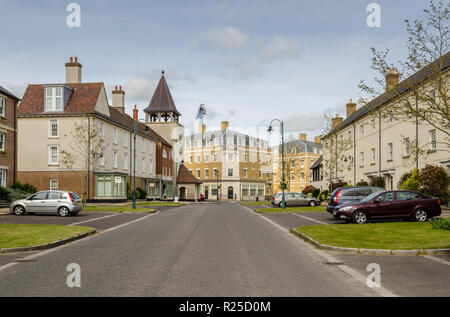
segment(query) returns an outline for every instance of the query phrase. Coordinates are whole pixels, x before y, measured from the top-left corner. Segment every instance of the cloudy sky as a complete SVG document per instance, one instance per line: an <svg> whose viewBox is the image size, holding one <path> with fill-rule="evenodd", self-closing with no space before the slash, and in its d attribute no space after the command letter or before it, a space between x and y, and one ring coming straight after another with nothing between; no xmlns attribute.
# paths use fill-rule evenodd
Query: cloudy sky
<svg viewBox="0 0 450 317"><path fill-rule="evenodd" d="M104 82L109 92L116 85L124 85L126 92L127 111L131 112L132 105L137 104L139 109L144 109L149 102L163 69L184 124L188 127L198 125L194 121L199 104L207 104L207 129L219 128L221 120L228 120L232 129L249 132L266 126L272 117L285 120L286 131L293 135L302 132L308 133L308 140L320 133L325 124L323 112L345 113L345 104L350 98L357 99L359 95L357 85L361 79L370 80L374 75L370 70L370 47L390 48L394 59L404 56L407 37L404 20L419 18L427 4L426 0L377 0L381 8L381 28L369 28L366 23L369 0L154 0L141 1L83 0L75 1L81 6L81 28L69 28L66 24L68 1L56 0L0 0L0 26L2 42L0 46L0 84L21 97L27 84L63 82L65 78L64 64L70 56L77 56L83 65L83 82Z"/></svg>

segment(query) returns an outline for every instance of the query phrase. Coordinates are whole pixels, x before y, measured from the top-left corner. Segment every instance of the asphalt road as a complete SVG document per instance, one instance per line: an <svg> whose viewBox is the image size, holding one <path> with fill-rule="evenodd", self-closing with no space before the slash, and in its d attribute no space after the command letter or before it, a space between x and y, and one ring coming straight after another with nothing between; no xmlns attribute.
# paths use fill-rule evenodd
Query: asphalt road
<svg viewBox="0 0 450 317"><path fill-rule="evenodd" d="M330 259L303 242L238 204L224 203L220 204L193 204L163 211L155 215L134 218L133 223L106 230L99 234L55 249L29 255L31 261L0 265L0 296L377 296L381 293L368 288L365 283L346 272L339 266L326 264ZM65 280L69 274L66 270L69 263L78 263L81 268L81 288L68 288Z"/></svg>

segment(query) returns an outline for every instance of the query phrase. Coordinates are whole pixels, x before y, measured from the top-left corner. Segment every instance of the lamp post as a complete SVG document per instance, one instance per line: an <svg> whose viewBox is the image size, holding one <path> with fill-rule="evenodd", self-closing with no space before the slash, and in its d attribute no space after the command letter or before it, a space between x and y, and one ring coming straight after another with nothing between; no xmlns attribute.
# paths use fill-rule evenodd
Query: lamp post
<svg viewBox="0 0 450 317"><path fill-rule="evenodd" d="M281 131L281 141L282 161L282 202L281 206L284 210L286 206L285 199L285 171L284 152L284 122L278 119L273 119L270 123L269 125L268 132L272 132L272 124L275 120L276 121L280 123Z"/></svg>
<svg viewBox="0 0 450 317"><path fill-rule="evenodd" d="M133 186L132 206L132 209L136 209L136 139L137 123L139 119L135 120L134 119L133 139ZM148 131L148 126L145 126L145 130Z"/></svg>

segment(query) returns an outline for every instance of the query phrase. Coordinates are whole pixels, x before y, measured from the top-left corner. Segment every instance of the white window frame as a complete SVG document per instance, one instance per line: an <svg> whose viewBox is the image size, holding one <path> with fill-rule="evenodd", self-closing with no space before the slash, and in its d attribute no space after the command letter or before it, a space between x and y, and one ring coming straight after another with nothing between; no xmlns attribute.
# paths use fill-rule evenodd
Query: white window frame
<svg viewBox="0 0 450 317"><path fill-rule="evenodd" d="M113 153L113 168L117 169L118 167L118 151L114 150Z"/></svg>
<svg viewBox="0 0 450 317"><path fill-rule="evenodd" d="M6 99L2 97L0 97L0 116L1 116L5 117L6 115Z"/></svg>
<svg viewBox="0 0 450 317"><path fill-rule="evenodd" d="M436 151L437 147L436 130L434 129L429 131L430 145L430 150L434 151L435 149Z"/></svg>
<svg viewBox="0 0 450 317"><path fill-rule="evenodd" d="M145 173L146 172L145 163L145 157L142 157L142 161L141 159L142 163L142 173Z"/></svg>
<svg viewBox="0 0 450 317"><path fill-rule="evenodd" d="M167 159L167 153L166 149L163 149L162 153L162 157L166 159Z"/></svg>
<svg viewBox="0 0 450 317"><path fill-rule="evenodd" d="M244 178L248 178L248 172L247 174L248 170L249 169L245 168L243 169L244 177Z"/></svg>
<svg viewBox="0 0 450 317"><path fill-rule="evenodd" d="M49 189L52 190L58 190L58 179L50 179L49 184ZM56 183L56 186L52 186L52 184L53 184Z"/></svg>
<svg viewBox="0 0 450 317"><path fill-rule="evenodd" d="M388 146L388 160L393 160L393 143L389 143Z"/></svg>
<svg viewBox="0 0 450 317"><path fill-rule="evenodd" d="M364 152L360 152L360 166L364 166L364 162L365 164L364 159Z"/></svg>
<svg viewBox="0 0 450 317"><path fill-rule="evenodd" d="M100 166L104 166L105 164L105 158L104 147L101 147L100 150L100 154L101 156L99 161L100 165Z"/></svg>
<svg viewBox="0 0 450 317"><path fill-rule="evenodd" d="M48 165L58 165L59 163L59 145L55 144L51 145L48 145ZM53 162L52 159L52 148L56 148L56 162Z"/></svg>
<svg viewBox="0 0 450 317"><path fill-rule="evenodd" d="M0 186L5 187L6 187L7 181L7 171L6 169L2 169L1 171L0 169Z"/></svg>
<svg viewBox="0 0 450 317"><path fill-rule="evenodd" d="M63 102L64 91L63 87L46 87L45 90L45 111L48 112L62 112L64 107ZM59 97L60 98L61 104L61 109L57 109L56 102L56 101ZM61 95L59 96L58 97L56 93L59 89L61 91ZM49 91L51 91L52 95L50 96L48 95ZM49 101L51 101L51 105L50 106Z"/></svg>
<svg viewBox="0 0 450 317"><path fill-rule="evenodd" d="M118 129L117 127L113 127L113 142L114 144L118 144Z"/></svg>
<svg viewBox="0 0 450 317"><path fill-rule="evenodd" d="M209 170L207 167L204 171L205 175L204 178L209 178Z"/></svg>
<svg viewBox="0 0 450 317"><path fill-rule="evenodd" d="M6 132L0 132L0 151L5 151L6 149Z"/></svg>
<svg viewBox="0 0 450 317"><path fill-rule="evenodd" d="M49 137L51 138L55 138L59 137L59 120L57 119L50 119L49 122ZM56 122L56 135L53 135L52 122Z"/></svg>
<svg viewBox="0 0 450 317"><path fill-rule="evenodd" d="M128 152L124 152L124 163L123 161L124 166L124 170L128 170Z"/></svg>
<svg viewBox="0 0 450 317"><path fill-rule="evenodd" d="M407 136L404 140L405 146L404 152L404 156L409 156L410 154L410 141L408 137Z"/></svg>
<svg viewBox="0 0 450 317"><path fill-rule="evenodd" d="M146 145L145 138L142 138L142 142L141 149L144 154L146 151Z"/></svg>
<svg viewBox="0 0 450 317"><path fill-rule="evenodd" d="M371 150L372 158L372 162L370 163L375 164L376 162L376 152L375 148L372 148Z"/></svg>
<svg viewBox="0 0 450 317"><path fill-rule="evenodd" d="M129 135L127 131L124 131L124 147L128 147L128 143Z"/></svg>
<svg viewBox="0 0 450 317"><path fill-rule="evenodd" d="M105 137L104 122L100 122L100 135L103 139Z"/></svg>

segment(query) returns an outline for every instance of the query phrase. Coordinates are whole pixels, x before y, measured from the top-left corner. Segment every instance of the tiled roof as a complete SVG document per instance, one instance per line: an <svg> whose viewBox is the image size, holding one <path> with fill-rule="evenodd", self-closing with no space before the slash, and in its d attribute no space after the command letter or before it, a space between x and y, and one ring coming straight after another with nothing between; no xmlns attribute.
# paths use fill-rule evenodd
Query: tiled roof
<svg viewBox="0 0 450 317"><path fill-rule="evenodd" d="M178 184L183 183L192 183L201 184L202 182L195 177L183 164L181 164L179 170L177 178L177 182Z"/></svg>
<svg viewBox="0 0 450 317"><path fill-rule="evenodd" d="M317 154L319 152L317 151L322 149L322 144L309 141L298 140L294 140L292 141L286 142L284 146L285 150L285 153L292 153L292 149L294 148L296 149L296 153L314 153L314 149L316 149ZM281 151L281 145L279 145L279 151Z"/></svg>
<svg viewBox="0 0 450 317"><path fill-rule="evenodd" d="M176 107L164 76L164 72L162 72L162 75L157 87L153 95L149 105L143 112L149 113L160 112L172 112L180 116L181 116Z"/></svg>
<svg viewBox="0 0 450 317"><path fill-rule="evenodd" d="M322 156L320 156L310 168L310 169L314 169L320 166L322 162L323 158L323 154Z"/></svg>
<svg viewBox="0 0 450 317"><path fill-rule="evenodd" d="M6 89L4 87L0 86L0 93L4 93L3 94L8 96L14 99L19 100L21 99L17 97Z"/></svg>
<svg viewBox="0 0 450 317"><path fill-rule="evenodd" d="M401 82L397 87L397 93L386 92L377 97L356 111L337 126L331 131L327 134L330 134L344 128L365 115L389 102L390 101L395 98L396 95L404 93L408 91L412 88L424 82L432 77L435 73L433 69L436 65L434 64L429 65ZM442 57L442 71L448 69L450 65L450 51ZM440 63L437 60L435 63Z"/></svg>

